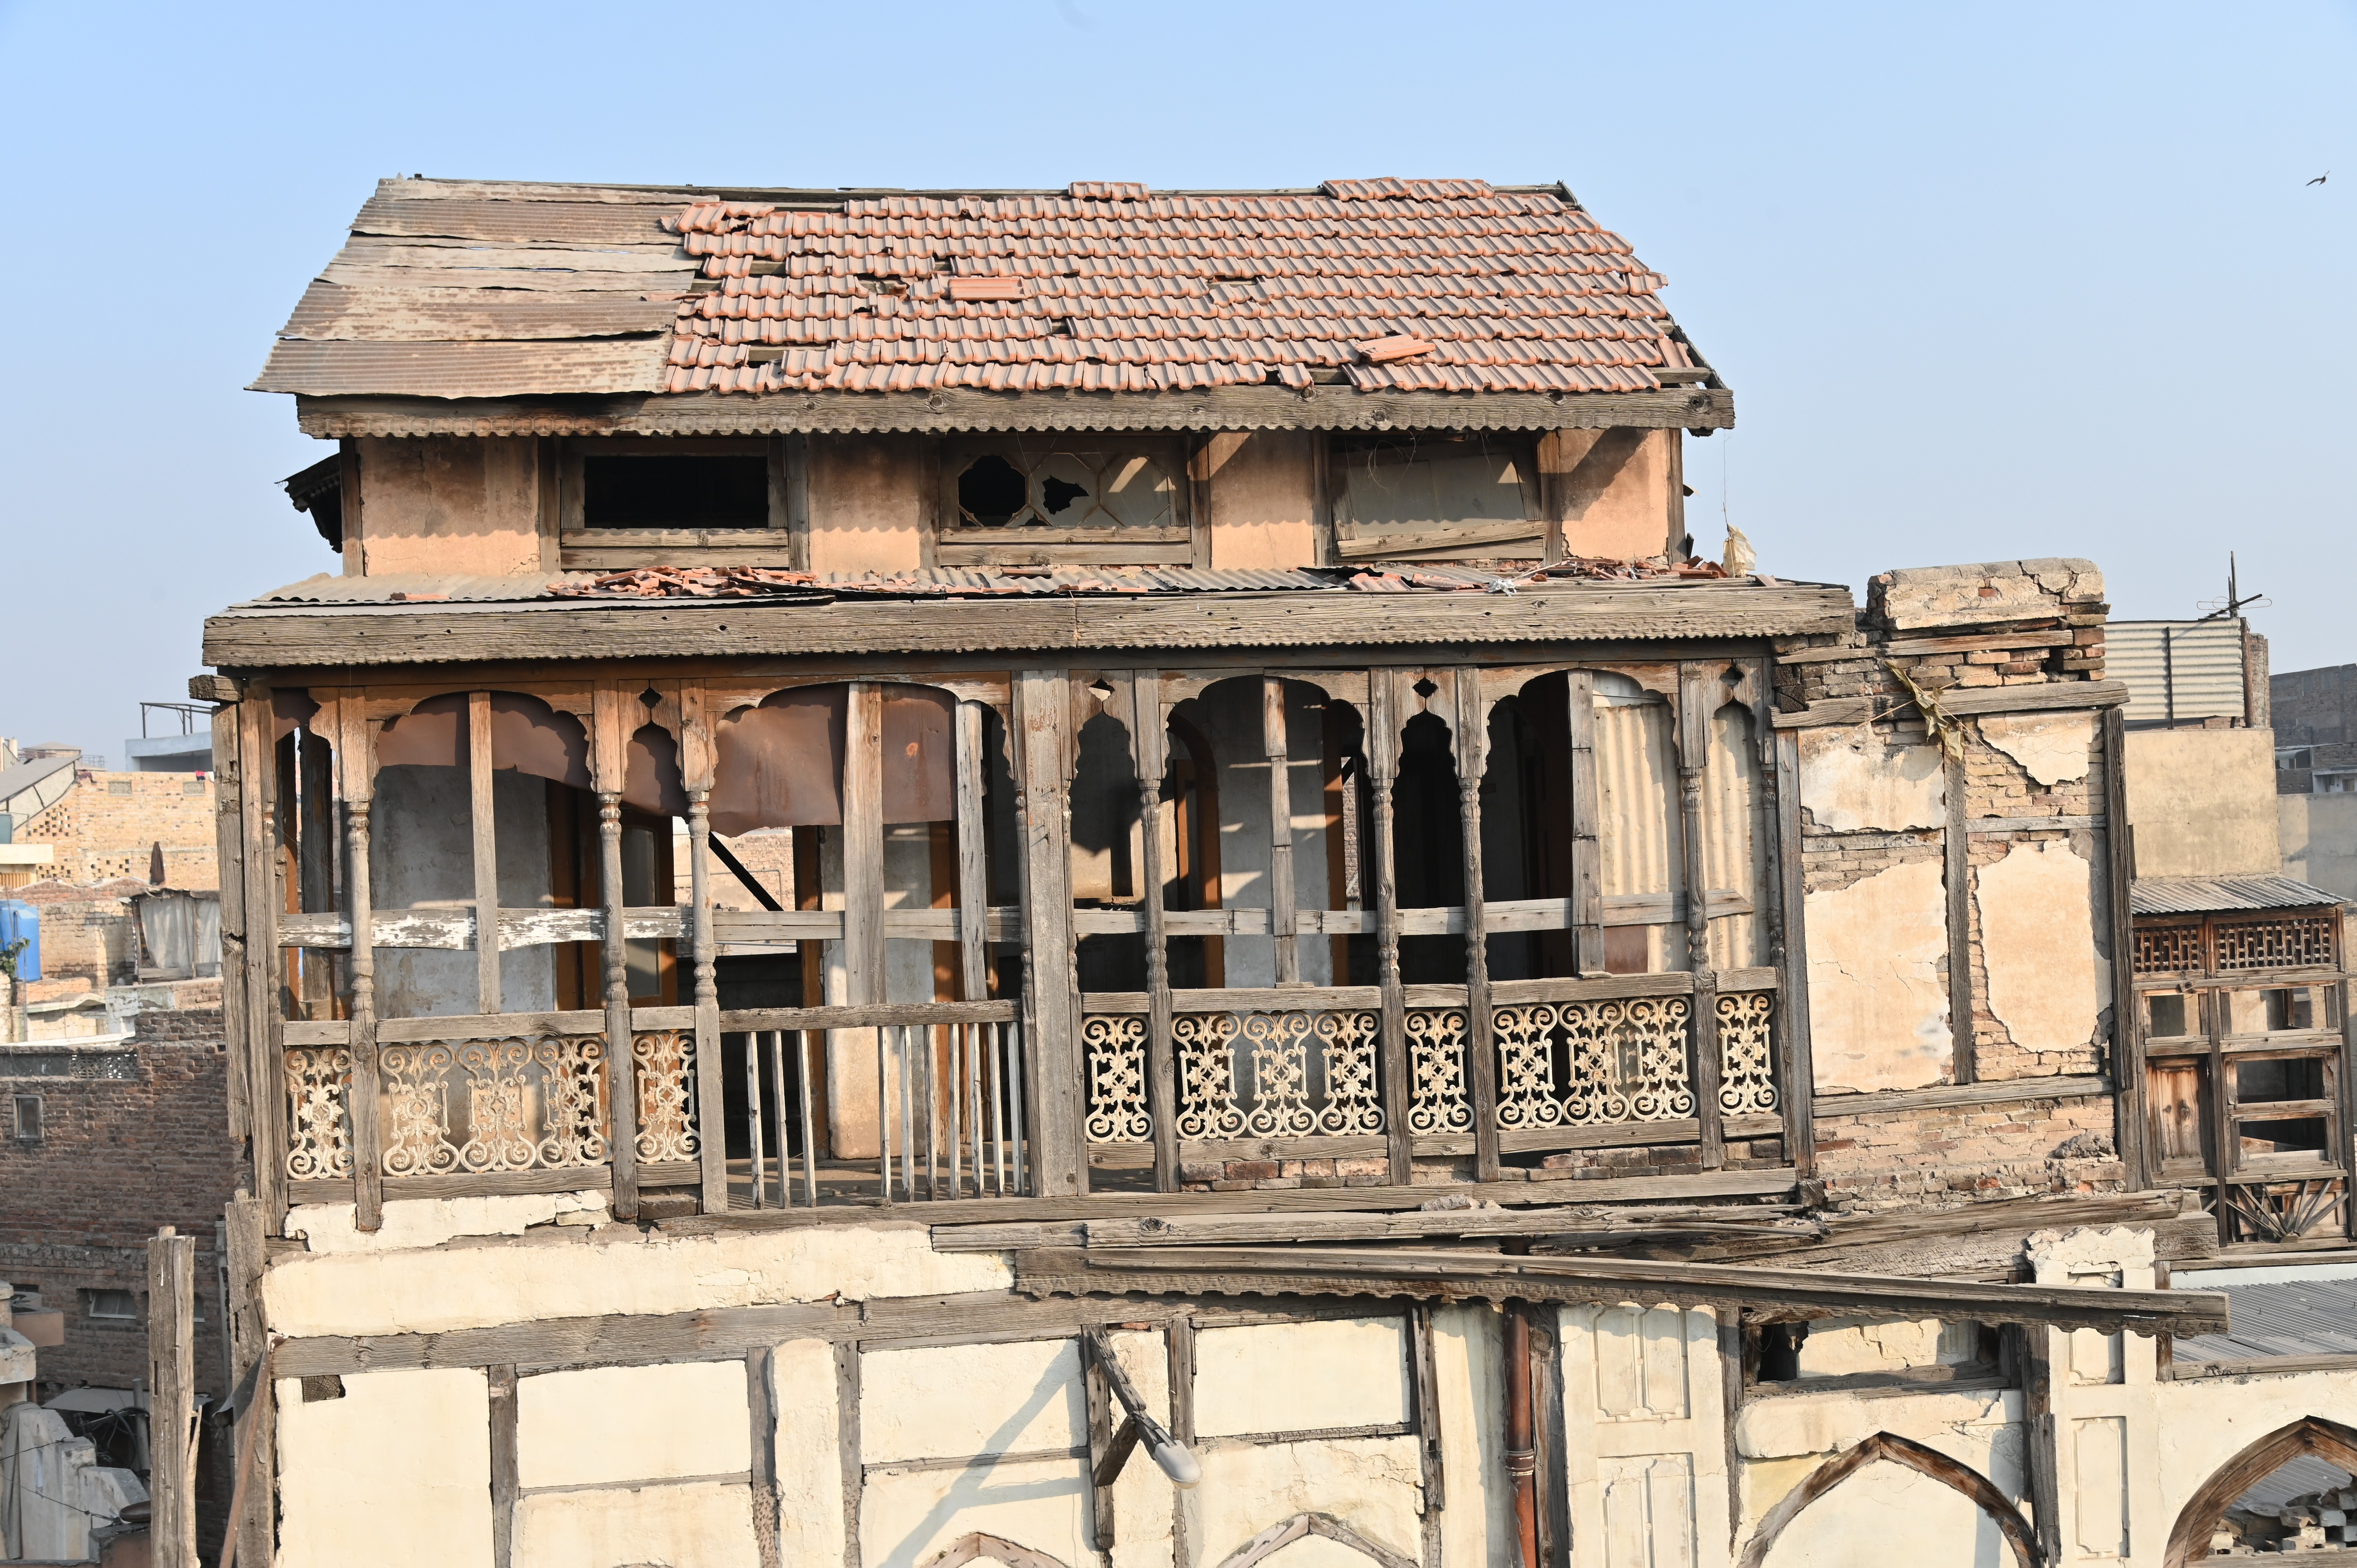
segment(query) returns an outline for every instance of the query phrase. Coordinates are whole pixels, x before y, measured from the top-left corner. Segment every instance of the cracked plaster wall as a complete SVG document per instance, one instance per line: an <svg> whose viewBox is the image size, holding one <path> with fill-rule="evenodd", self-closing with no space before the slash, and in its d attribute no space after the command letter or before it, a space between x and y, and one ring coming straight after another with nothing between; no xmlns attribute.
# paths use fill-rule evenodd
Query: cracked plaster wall
<svg viewBox="0 0 2357 1568"><path fill-rule="evenodd" d="M1809 893L1806 897L1809 998L1816 1090L1822 1093L1918 1088L1948 1080L1953 1058L1945 979L1946 937L1943 867L1936 859L1893 865L1839 890Z"/></svg>
<svg viewBox="0 0 2357 1568"><path fill-rule="evenodd" d="M1975 869L1975 900L1982 943L1986 1006L2005 1026L2012 1044L2027 1051L2056 1053L2085 1049L2101 1030L2100 1015L2111 1004L2111 969L2095 947L2094 869L2065 842L2012 843L1999 861Z"/></svg>

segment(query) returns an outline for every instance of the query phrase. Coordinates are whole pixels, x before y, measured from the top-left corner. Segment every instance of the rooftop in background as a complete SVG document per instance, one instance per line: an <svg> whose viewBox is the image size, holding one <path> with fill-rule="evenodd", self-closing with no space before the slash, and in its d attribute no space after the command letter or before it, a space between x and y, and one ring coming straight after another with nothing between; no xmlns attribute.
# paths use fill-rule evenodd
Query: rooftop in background
<svg viewBox="0 0 2357 1568"><path fill-rule="evenodd" d="M492 399L592 393L710 399L738 422L759 403L770 419L843 428L812 415L856 393L914 394L857 403L863 422L945 393L1209 393L1223 389L1402 394L1466 413L1461 393L1534 393L1521 413L1533 426L1566 423L1543 411L1564 401L1615 395L1656 401L1662 426L1731 424L1731 400L1660 301L1663 283L1559 186L1494 188L1478 179L1333 180L1312 190L1151 193L1143 185L1093 181L1043 192L750 191L413 179L382 182L354 221L350 240L298 305L254 388L318 398Z"/></svg>

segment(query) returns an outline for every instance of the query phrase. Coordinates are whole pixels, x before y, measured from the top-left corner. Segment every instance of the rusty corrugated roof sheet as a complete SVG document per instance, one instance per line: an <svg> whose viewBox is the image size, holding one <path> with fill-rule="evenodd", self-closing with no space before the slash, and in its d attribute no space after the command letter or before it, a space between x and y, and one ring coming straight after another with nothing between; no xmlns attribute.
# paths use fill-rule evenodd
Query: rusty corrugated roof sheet
<svg viewBox="0 0 2357 1568"><path fill-rule="evenodd" d="M2131 913L2139 916L2297 908L2340 904L2338 896L2285 875L2222 878L2137 878L2131 886Z"/></svg>
<svg viewBox="0 0 2357 1568"><path fill-rule="evenodd" d="M1663 281L1559 188L1494 188L1480 180L1333 180L1316 190L1155 194L1137 183L1097 181L1045 193L735 193L726 200L690 191L413 180L385 182L355 220L350 240L295 310L256 389L309 394L471 398L588 392L780 393L970 391L1157 392L1340 382L1364 392L1633 393L1710 380L1660 300Z"/></svg>

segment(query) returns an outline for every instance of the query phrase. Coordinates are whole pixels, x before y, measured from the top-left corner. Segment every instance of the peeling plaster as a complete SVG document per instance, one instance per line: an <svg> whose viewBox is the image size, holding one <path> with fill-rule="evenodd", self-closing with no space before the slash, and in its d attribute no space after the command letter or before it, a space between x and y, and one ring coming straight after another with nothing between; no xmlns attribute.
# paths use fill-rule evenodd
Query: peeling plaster
<svg viewBox="0 0 2357 1568"><path fill-rule="evenodd" d="M1983 741L2018 762L2037 783L2049 788L2059 782L2084 779L2091 769L2097 720L2092 714L1989 714L1976 720Z"/></svg>
<svg viewBox="0 0 2357 1568"><path fill-rule="evenodd" d="M1940 749L1928 746L1895 746L1869 728L1803 728L1799 742L1801 797L1815 825L1824 832L1890 831L1943 827L1946 819L1944 783Z"/></svg>
<svg viewBox="0 0 2357 1568"><path fill-rule="evenodd" d="M373 1232L359 1230L352 1204L301 1205L289 1209L285 1234L306 1239L312 1254L383 1252L436 1246L460 1238L522 1235L531 1228L550 1224L587 1226L608 1222L610 1194L595 1188L568 1193L463 1197L427 1200L400 1199L384 1203L381 1227Z"/></svg>
<svg viewBox="0 0 2357 1568"><path fill-rule="evenodd" d="M1946 930L1943 865L1930 860L1896 865L1838 889L1811 892L1805 900L1810 1001L1816 1087L1819 1093L1922 1088L1948 1080L1953 1057L1945 980Z"/></svg>
<svg viewBox="0 0 2357 1568"><path fill-rule="evenodd" d="M2014 1044L2029 1051L2060 1052L2083 1048L2098 1032L2101 1012L2111 1004L2111 974L2093 947L2093 868L2066 842L2015 843L2002 860L1976 868L1975 879L1990 1011L2005 1025Z"/></svg>

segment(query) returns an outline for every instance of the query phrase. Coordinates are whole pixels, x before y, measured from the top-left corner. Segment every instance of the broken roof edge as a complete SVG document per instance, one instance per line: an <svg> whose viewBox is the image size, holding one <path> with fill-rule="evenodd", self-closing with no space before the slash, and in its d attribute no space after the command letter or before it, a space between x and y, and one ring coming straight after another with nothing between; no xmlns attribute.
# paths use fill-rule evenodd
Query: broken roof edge
<svg viewBox="0 0 2357 1568"><path fill-rule="evenodd" d="M514 192L522 199L617 199L657 205L672 200L840 204L852 200L1040 198L1072 199L1070 183L1059 188L791 188L543 181L468 177L419 176L380 177L377 193L433 199L438 188L465 187L471 192L492 190ZM1148 188L1147 198L1327 197L1329 180L1307 188ZM1553 195L1572 207L1584 209L1564 180L1518 184L1491 184L1491 190L1501 194ZM1087 198L1091 199L1137 199L1133 198Z"/></svg>
<svg viewBox="0 0 2357 1568"><path fill-rule="evenodd" d="M329 396L296 393L298 428L315 437L463 435L759 435L808 434L945 434L1001 431L1178 430L1182 431L1681 428L1701 433L1735 427L1732 391L1701 386L1632 392L1438 392L1243 386L1167 392L1049 391L997 392L963 389L927 392L626 393L614 395L525 393L494 397Z"/></svg>

